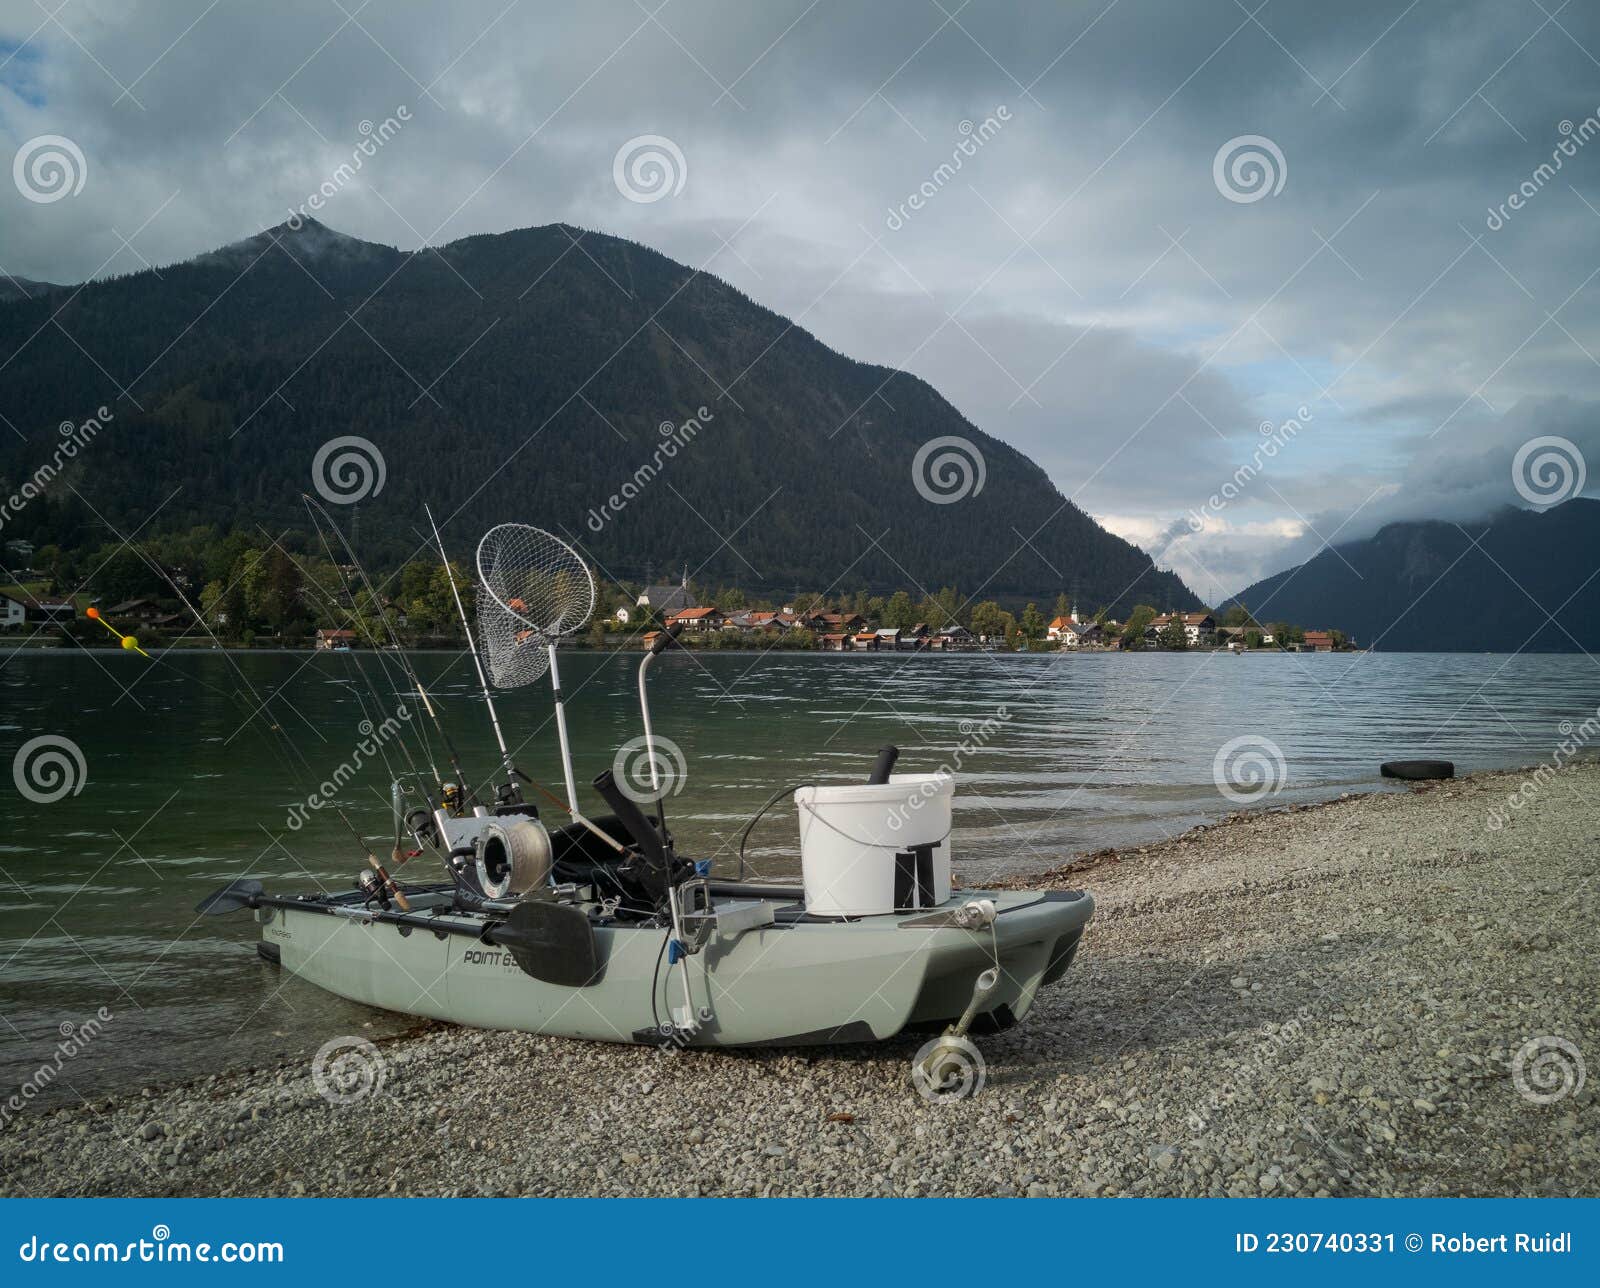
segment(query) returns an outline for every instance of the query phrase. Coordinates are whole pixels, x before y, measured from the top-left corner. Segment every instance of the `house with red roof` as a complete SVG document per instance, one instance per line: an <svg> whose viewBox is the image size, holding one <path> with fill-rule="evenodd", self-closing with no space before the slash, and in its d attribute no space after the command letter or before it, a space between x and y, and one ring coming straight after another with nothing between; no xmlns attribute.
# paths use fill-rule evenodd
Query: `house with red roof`
<svg viewBox="0 0 1600 1288"><path fill-rule="evenodd" d="M721 629L725 620L724 615L716 607L690 607L668 617L668 626L681 625L685 631L708 631Z"/></svg>

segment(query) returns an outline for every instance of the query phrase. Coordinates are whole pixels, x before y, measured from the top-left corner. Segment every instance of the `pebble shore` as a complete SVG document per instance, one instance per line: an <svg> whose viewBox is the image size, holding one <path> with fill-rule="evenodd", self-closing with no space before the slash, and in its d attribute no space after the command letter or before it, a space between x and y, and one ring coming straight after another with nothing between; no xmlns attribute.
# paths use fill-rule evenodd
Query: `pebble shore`
<svg viewBox="0 0 1600 1288"><path fill-rule="evenodd" d="M1104 1195L1594 1195L1600 1192L1600 1115L1595 1098L1600 1059L1600 762L1573 764L1506 806L1532 771L1500 773L1306 807L1251 810L1161 844L1097 854L1014 884L1089 888L1099 910L1074 967L1012 1031L978 1038L988 1083L973 1100L926 1104L907 1077L920 1037L875 1046L787 1051L674 1053L431 1025L376 1046L348 1103L329 1103L306 1064L231 1073L17 1117L0 1135L0 1195Z"/></svg>

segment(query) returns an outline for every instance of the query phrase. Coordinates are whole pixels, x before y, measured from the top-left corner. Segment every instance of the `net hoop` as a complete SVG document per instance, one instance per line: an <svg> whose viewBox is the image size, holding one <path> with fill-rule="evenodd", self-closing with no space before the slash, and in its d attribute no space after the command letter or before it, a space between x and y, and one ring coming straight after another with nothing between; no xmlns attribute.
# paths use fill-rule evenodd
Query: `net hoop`
<svg viewBox="0 0 1600 1288"><path fill-rule="evenodd" d="M477 548L479 644L492 681L499 687L515 687L537 681L549 668L549 646L585 627L594 609L596 590L593 575L580 555L563 540L544 530L524 524L501 524L487 531Z"/></svg>

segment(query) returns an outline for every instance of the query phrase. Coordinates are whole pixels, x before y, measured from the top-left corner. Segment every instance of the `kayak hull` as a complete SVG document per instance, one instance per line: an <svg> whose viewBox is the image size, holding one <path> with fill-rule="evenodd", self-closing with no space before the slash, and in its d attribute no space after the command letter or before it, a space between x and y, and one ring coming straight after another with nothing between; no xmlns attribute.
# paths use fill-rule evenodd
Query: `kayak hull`
<svg viewBox="0 0 1600 1288"><path fill-rule="evenodd" d="M1093 898L1082 892L960 892L942 909L847 920L809 919L796 907L768 925L712 936L700 951L669 967L665 927L627 924L596 925L593 933L601 969L595 981L579 988L552 984L525 974L511 951L485 939L481 916L416 906L411 915L373 912L352 899L264 900L257 910L266 951L293 975L338 996L376 1008L471 1026L611 1042L722 1046L805 1045L885 1040L908 1028L938 1028L957 1020L972 999L975 979L998 959L1000 980L979 1011L979 1022L1005 1028L1026 1016L1040 990L1065 974L1094 911ZM995 901L993 925L970 930L949 923L949 912L977 898Z"/></svg>

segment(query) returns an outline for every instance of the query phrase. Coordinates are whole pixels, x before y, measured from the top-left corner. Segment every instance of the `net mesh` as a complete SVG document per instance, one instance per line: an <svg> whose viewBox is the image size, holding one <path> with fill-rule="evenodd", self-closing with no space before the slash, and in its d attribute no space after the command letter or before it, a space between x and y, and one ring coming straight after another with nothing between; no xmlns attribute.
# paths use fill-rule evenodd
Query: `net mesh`
<svg viewBox="0 0 1600 1288"><path fill-rule="evenodd" d="M580 556L564 542L544 530L521 524L502 524L485 533L477 550L479 642L493 683L499 687L517 687L538 680L549 667L548 646L585 626L593 610L595 597L594 579Z"/></svg>

